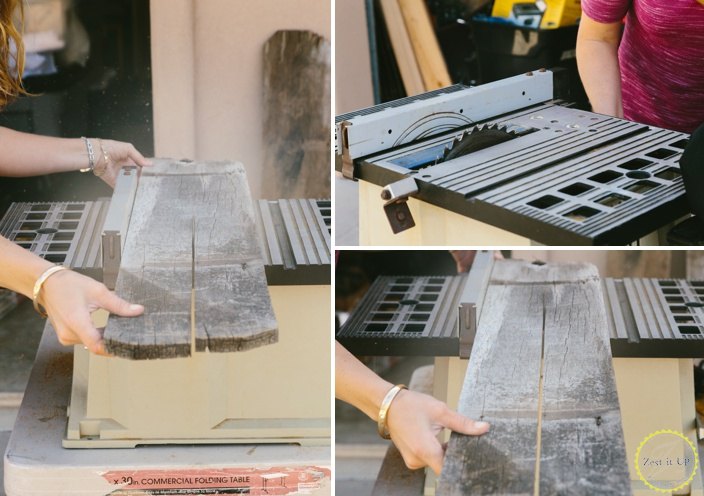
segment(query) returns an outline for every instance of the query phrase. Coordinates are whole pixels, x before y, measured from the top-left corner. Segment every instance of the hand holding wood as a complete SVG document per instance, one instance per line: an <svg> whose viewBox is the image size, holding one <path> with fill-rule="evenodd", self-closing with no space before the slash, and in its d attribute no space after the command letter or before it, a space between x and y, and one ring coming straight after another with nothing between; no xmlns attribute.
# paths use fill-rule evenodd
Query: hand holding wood
<svg viewBox="0 0 704 496"><path fill-rule="evenodd" d="M42 289L41 301L56 332L59 341L62 345L83 344L90 351L95 354L107 356L104 345L102 332L95 327L91 319L91 312L101 308L114 314L126 317L134 317L142 314L145 310L142 305L132 304L122 299L109 290L106 286L90 278L69 270L59 272L47 280Z"/></svg>
<svg viewBox="0 0 704 496"><path fill-rule="evenodd" d="M144 157L133 145L129 143L111 140L99 140L99 150L96 150L96 161L95 172L101 179L114 188L117 176L123 166L134 165L141 167L149 166L153 163Z"/></svg>
<svg viewBox="0 0 704 496"><path fill-rule="evenodd" d="M438 440L438 435L445 427L459 433L470 435L481 435L489 431L489 424L485 422L477 422L467 418L448 408L446 404L430 396L409 390L402 390L396 397L389 410L387 424L392 440L400 452L408 468L417 469L428 466L438 475L441 471L444 455L444 448Z"/></svg>

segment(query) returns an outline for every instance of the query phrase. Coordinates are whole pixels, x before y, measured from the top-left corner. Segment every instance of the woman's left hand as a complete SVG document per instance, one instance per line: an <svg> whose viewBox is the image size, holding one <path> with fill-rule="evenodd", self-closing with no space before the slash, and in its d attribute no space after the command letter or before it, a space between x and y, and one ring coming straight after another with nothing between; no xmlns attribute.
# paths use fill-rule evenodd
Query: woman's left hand
<svg viewBox="0 0 704 496"><path fill-rule="evenodd" d="M144 157L131 143L110 140L94 139L95 161L94 173L109 185L114 188L117 177L122 167L131 165L141 167L149 166L153 163Z"/></svg>

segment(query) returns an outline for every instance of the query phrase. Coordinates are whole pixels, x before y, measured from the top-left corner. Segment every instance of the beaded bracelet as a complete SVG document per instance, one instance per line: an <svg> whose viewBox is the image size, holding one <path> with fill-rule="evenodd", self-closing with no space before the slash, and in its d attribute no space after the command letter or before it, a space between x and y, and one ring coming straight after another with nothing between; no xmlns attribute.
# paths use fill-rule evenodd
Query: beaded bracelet
<svg viewBox="0 0 704 496"><path fill-rule="evenodd" d="M93 147L91 141L86 137L81 137L86 147L88 155L89 167L80 169L80 172L86 172L93 171L95 167L95 156Z"/></svg>

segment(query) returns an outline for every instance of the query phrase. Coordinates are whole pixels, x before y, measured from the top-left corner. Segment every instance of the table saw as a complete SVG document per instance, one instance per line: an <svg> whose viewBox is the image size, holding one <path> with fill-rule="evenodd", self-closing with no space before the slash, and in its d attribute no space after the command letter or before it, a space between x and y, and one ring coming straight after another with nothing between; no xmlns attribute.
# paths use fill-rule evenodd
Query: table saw
<svg viewBox="0 0 704 496"><path fill-rule="evenodd" d="M154 166L141 174L131 166L121 170L112 198L86 202L14 203L0 222L0 234L39 255L100 280L125 298L145 302L143 321L108 318L105 336L108 349L117 356L107 358L90 354L82 346L60 347L51 324L47 323L21 409L4 457L6 494L133 494L139 490L155 494L186 494L190 490L202 494L328 494L330 476L330 201L322 199L251 200L241 164L156 160ZM139 271L158 271L135 286L129 269L135 249L151 237L159 240L159 209L175 210L173 231L190 230L182 242L194 245L183 271L190 285L192 270L195 289L181 292L177 281L167 280L178 304L182 296L190 298L192 311L172 312L162 321L160 307L125 291L143 286L153 293L165 263L170 274L180 274L180 266L171 250L180 234L170 234L154 261L141 260ZM213 284L195 268L205 274L214 269L227 274L227 287L240 292L242 300L234 302L236 328L261 320L248 314L271 305L276 321L264 323L274 329L246 335L216 335L217 326L228 327L219 314L228 315L229 308L203 307L204 295L212 299ZM149 337L150 318L158 323L151 343L120 342L121 321L145 326L140 332ZM145 201L169 202L152 188L162 179L178 186L179 194L171 204L145 209ZM241 234L249 239L231 241L222 219L235 215L245 219ZM237 285L261 268L266 293L261 297L249 282L244 290ZM220 210L205 211L198 201L213 186ZM189 180L203 186L191 200L185 189ZM185 322L185 338L173 330L181 319ZM93 315L96 325L105 325L107 315ZM235 199L227 186L236 182L239 189ZM203 231L223 230L205 239ZM209 326L201 339L197 327ZM232 212L221 206L238 205ZM159 343L165 333L170 340ZM162 322L175 322L165 329Z"/></svg>
<svg viewBox="0 0 704 496"><path fill-rule="evenodd" d="M605 278L600 282L610 347L609 357L613 366L632 487L635 494L651 494L634 470L633 457L644 436L662 429L673 429L684 433L696 447L700 433L695 426L701 423L694 408L693 368L691 359L704 355L704 282L678 279L626 278ZM486 326L491 303L486 298L490 288L499 291L495 267L505 261L494 261L493 252L479 252L469 273L453 276L379 276L337 333L336 339L356 355L433 356L435 361L431 394L457 408L468 377L467 368L472 362L473 347L479 327ZM517 352L509 353L516 364L527 361L527 338L518 336L522 326L512 326ZM698 471L690 486L691 494L703 494L701 475ZM401 494L390 489L395 482L386 479L374 494ZM434 494L435 479L431 472L426 478L424 494ZM399 470L381 468L384 479ZM509 373L510 366L506 365L495 381ZM492 369L487 361L482 370ZM556 351L567 349L564 342ZM595 302L587 306L592 307L602 302Z"/></svg>
<svg viewBox="0 0 704 496"><path fill-rule="evenodd" d="M510 246L538 243L548 245L621 245L635 242L689 213L678 162L689 135L576 109L560 99L563 74L545 69L474 87L458 85L336 116L336 168L347 179L359 180L360 245L481 245Z"/></svg>

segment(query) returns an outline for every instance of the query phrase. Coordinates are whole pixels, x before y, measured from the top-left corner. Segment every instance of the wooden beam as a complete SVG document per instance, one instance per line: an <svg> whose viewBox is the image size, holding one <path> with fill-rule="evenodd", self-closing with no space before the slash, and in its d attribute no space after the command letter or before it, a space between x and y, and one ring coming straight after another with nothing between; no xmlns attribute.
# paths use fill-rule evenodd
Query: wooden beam
<svg viewBox="0 0 704 496"><path fill-rule="evenodd" d="M492 424L490 432L480 437L452 434L437 494L630 494L630 484L617 395L614 381L605 312L596 268L587 264L538 265L508 260L495 263L460 400L459 411L470 418L486 420Z"/></svg>
<svg viewBox="0 0 704 496"><path fill-rule="evenodd" d="M425 92L425 85L415 55L399 4L397 0L381 0L380 3L384 18L385 23L389 36L395 57L407 96L413 96Z"/></svg>
<svg viewBox="0 0 704 496"><path fill-rule="evenodd" d="M218 162L188 164L160 160L152 167L143 169L133 207L115 291L122 298L145 305L145 315L135 318L110 317L104 336L107 350L118 356L137 359L165 358L189 356L194 351L238 351L275 342L277 338L276 323L270 301L254 221L254 215L244 170L241 164Z"/></svg>
<svg viewBox="0 0 704 496"><path fill-rule="evenodd" d="M415 55L424 83L426 91L442 88L452 84L450 76L442 53L424 0L398 0L412 44Z"/></svg>
<svg viewBox="0 0 704 496"><path fill-rule="evenodd" d="M312 31L276 31L264 45L264 71L263 94L264 110L263 139L266 144L263 163L262 197L268 199L291 198L330 198L330 70L331 66L329 41Z"/></svg>

